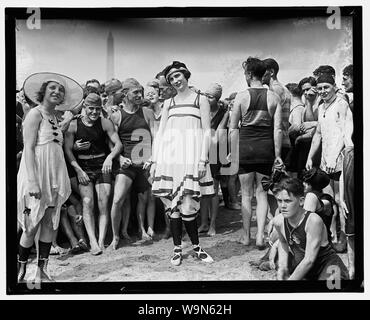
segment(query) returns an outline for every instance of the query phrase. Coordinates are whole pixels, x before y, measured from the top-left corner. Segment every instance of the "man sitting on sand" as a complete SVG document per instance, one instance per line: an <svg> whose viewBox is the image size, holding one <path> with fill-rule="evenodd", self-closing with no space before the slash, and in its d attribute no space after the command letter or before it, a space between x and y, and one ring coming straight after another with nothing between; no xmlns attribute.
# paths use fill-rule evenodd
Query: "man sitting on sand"
<svg viewBox="0 0 370 320"><path fill-rule="evenodd" d="M326 280L332 277L334 270L336 276L343 280L348 278L348 271L328 240L328 236L326 228L320 216L313 212L303 210L304 198L304 187L302 182L295 178L289 178L281 181L275 186L273 191L278 203L281 214L274 218L273 224L278 233L279 239L279 266L277 276L277 280Z"/></svg>

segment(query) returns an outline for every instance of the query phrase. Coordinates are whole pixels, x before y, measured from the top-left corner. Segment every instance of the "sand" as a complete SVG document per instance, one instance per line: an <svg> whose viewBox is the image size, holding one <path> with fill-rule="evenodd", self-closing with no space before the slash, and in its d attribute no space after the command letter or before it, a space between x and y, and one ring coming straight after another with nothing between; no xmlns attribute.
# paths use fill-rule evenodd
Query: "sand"
<svg viewBox="0 0 370 320"><path fill-rule="evenodd" d="M131 243L125 243L121 241L120 246L117 250L105 249L101 255L93 256L89 252L73 255L69 254L62 256L50 256L49 267L50 273L57 282L97 282L122 281L127 282L134 281L216 281L267 280L272 280L276 278L276 271L261 271L256 267L250 265L249 261L255 261L262 257L266 250L259 251L255 245L256 224L252 221L252 240L250 245L246 246L238 242L242 225L241 211L228 210L221 206L216 225L217 234L211 237L207 236L200 236L200 244L214 259L214 263L205 263L193 256L192 250L189 238L185 235L183 245L183 263L179 266L171 266L170 261L173 247L172 238L162 240L160 234L152 241L138 241ZM35 258L28 268L26 280L31 278L36 267ZM346 254L340 254L341 257L346 264Z"/></svg>

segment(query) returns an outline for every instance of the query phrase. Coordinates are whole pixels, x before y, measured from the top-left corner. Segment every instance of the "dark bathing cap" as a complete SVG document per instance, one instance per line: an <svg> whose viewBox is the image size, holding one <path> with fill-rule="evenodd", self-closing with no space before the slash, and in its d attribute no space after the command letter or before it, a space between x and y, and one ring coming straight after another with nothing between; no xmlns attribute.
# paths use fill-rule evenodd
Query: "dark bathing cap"
<svg viewBox="0 0 370 320"><path fill-rule="evenodd" d="M336 84L334 79L331 75L326 74L322 74L324 75L319 76L317 80L317 84L322 83L328 83L332 85Z"/></svg>
<svg viewBox="0 0 370 320"><path fill-rule="evenodd" d="M190 78L190 76L191 74L184 63L177 61L173 61L173 63L165 68L163 72L167 82L169 83L169 79L168 81L169 76L175 72L179 72L178 71L182 72L187 73Z"/></svg>

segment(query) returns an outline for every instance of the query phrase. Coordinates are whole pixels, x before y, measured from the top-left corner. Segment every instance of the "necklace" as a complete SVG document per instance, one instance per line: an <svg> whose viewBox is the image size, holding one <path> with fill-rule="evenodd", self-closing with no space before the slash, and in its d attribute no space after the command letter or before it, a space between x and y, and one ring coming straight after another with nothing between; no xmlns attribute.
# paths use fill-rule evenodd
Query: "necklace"
<svg viewBox="0 0 370 320"><path fill-rule="evenodd" d="M94 125L87 122L86 121L83 116L81 119L81 120L85 126L90 127L91 127L93 126Z"/></svg>
<svg viewBox="0 0 370 320"><path fill-rule="evenodd" d="M296 227L292 227L292 229L290 229L290 225L287 219L285 220L286 222L286 226L289 233L289 239L287 239L290 246L292 246L294 243L295 242L293 238L293 233L300 225L304 219L306 213L304 212L299 222Z"/></svg>
<svg viewBox="0 0 370 320"><path fill-rule="evenodd" d="M324 104L326 107L324 111L323 118L325 118L326 113L330 106L336 101L337 97L335 97L335 98L332 102L328 103L330 104L326 106L326 105L325 101Z"/></svg>

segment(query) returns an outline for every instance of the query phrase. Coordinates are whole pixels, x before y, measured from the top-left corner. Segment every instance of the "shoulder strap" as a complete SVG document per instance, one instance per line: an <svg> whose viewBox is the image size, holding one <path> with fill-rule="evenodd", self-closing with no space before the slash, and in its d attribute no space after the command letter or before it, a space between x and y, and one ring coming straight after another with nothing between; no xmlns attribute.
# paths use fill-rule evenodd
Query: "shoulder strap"
<svg viewBox="0 0 370 320"><path fill-rule="evenodd" d="M102 130L103 132L104 130L103 125L103 121L104 117L100 117L100 126Z"/></svg>
<svg viewBox="0 0 370 320"><path fill-rule="evenodd" d="M175 101L173 96L170 101L169 108L169 109L173 106L175 105Z"/></svg>
<svg viewBox="0 0 370 320"><path fill-rule="evenodd" d="M294 108L290 110L290 113L294 112L292 111L295 110L297 107L302 106L304 107L304 104L297 104Z"/></svg>
<svg viewBox="0 0 370 320"><path fill-rule="evenodd" d="M41 111L42 110L40 110L37 108L35 108L40 114L42 118L43 119L44 119L43 115Z"/></svg>
<svg viewBox="0 0 370 320"><path fill-rule="evenodd" d="M196 99L195 97L194 105L198 107L199 109L200 107L200 90L197 94Z"/></svg>
<svg viewBox="0 0 370 320"><path fill-rule="evenodd" d="M307 220L308 220L308 218L312 212L310 211L306 211L305 214L305 216L301 224L300 225L304 227L302 228L305 228Z"/></svg>

